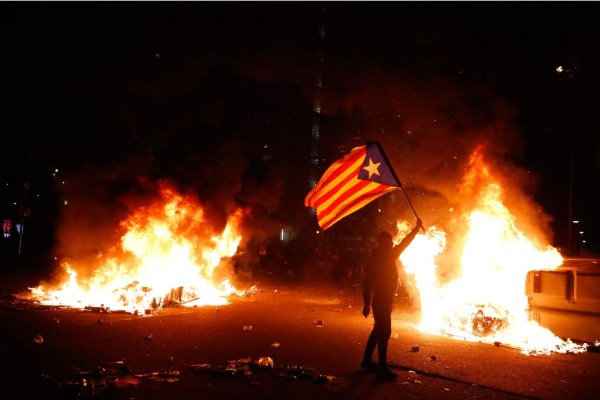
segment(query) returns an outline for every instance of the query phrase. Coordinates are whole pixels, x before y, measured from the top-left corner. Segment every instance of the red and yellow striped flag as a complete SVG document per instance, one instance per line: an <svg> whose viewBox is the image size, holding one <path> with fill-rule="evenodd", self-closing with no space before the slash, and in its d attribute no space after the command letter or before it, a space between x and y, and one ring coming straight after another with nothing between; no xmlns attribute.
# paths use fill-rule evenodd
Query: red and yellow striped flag
<svg viewBox="0 0 600 400"><path fill-rule="evenodd" d="M367 142L364 146L356 147L348 154L341 159L336 161L328 168L314 188L309 192L305 199L305 206L311 207L316 210L317 218L320 227L326 229L344 217L356 211L381 196L389 192L400 188L401 185L378 142Z"/></svg>

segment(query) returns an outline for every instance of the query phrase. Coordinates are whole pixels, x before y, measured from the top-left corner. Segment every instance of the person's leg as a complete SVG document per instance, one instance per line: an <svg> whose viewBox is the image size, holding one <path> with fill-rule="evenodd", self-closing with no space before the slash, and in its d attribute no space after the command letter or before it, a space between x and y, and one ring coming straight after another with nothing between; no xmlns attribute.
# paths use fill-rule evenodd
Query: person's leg
<svg viewBox="0 0 600 400"><path fill-rule="evenodd" d="M378 376L382 379L392 380L397 378L397 375L389 369L387 362L387 352L389 339L391 335L391 321L392 303L388 303L380 307L378 318L379 323L377 347L378 349L378 359L379 369Z"/></svg>
<svg viewBox="0 0 600 400"><path fill-rule="evenodd" d="M378 342L379 338L378 330L379 328L377 319L374 319L374 325L366 344L362 362L361 363L361 368L369 369L373 369L377 366L372 362L372 357L376 346Z"/></svg>
<svg viewBox="0 0 600 400"><path fill-rule="evenodd" d="M378 334L377 342L378 354L378 362L381 369L387 368L387 352L389 339L391 335L391 305L384 305L378 308L378 318L377 318L379 322L377 334Z"/></svg>

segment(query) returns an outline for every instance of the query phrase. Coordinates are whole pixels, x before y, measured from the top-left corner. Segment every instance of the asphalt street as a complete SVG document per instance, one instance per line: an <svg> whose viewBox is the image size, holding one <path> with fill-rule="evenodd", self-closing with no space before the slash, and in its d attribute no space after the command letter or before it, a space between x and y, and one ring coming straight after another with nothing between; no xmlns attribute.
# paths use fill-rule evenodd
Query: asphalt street
<svg viewBox="0 0 600 400"><path fill-rule="evenodd" d="M0 335L2 362L0 384L10 399L58 399L81 398L116 399L229 399L242 397L268 399L595 399L600 385L600 355L592 352L577 354L525 355L513 348L466 341L440 335L425 334L414 328L419 316L417 311L396 308L393 318L393 332L389 348L389 362L399 377L394 381L381 381L371 372L361 371L359 367L364 344L372 325L372 318L365 319L360 313L362 303L356 287L341 288L325 285L280 283L273 280L252 282L257 290L242 296L231 296L229 305L157 309L152 315L98 312L37 306L15 300L14 294L34 284L39 276L20 270L1 274Z"/></svg>

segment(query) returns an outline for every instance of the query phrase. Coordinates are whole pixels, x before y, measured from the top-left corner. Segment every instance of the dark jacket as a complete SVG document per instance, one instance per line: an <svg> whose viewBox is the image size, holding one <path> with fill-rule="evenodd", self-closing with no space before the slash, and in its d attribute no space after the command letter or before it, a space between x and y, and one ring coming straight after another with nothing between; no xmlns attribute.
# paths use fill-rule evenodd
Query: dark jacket
<svg viewBox="0 0 600 400"><path fill-rule="evenodd" d="M400 255L410 244L418 232L419 227L415 227L401 242L399 245L391 247L378 247L373 250L365 266L365 272L363 282L363 297L364 305L369 306L371 303L371 295L374 303L391 303L397 288L398 282L398 272L396 264Z"/></svg>

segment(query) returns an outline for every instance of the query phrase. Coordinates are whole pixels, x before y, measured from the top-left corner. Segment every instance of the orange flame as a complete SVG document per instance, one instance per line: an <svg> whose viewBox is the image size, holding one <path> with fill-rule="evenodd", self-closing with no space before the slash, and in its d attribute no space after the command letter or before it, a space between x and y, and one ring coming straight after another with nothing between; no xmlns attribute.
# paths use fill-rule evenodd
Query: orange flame
<svg viewBox="0 0 600 400"><path fill-rule="evenodd" d="M165 305L171 301L186 305L219 305L228 303L226 297L236 291L228 279L216 282L215 270L223 262L234 255L242 238L238 231L243 212L239 209L229 217L225 229L219 233L214 233L204 217L204 211L199 205L163 186L161 190L161 199L148 206L139 208L119 225L126 231L121 238L121 251L111 251L108 257L98 256L98 264L90 278L78 280L78 271L82 270L66 262L62 265L69 278L56 290L49 290L42 285L30 289L35 298L44 304L73 306L77 307L100 306L107 310L123 310L131 312L139 312Z"/></svg>
<svg viewBox="0 0 600 400"><path fill-rule="evenodd" d="M444 254L447 239L445 233L437 227L431 227L423 234L419 234L410 246L400 257L407 274L416 284L422 315L418 328L423 331L446 334L468 340L502 344L516 347L526 354L536 354L554 352L576 352L585 351L585 347L576 345L569 341L563 341L528 317L528 303L525 293L526 272L536 269L554 269L562 263L562 257L556 249L548 245L543 246L528 238L516 227L515 218L503 202L504 191L484 161L482 153L478 149L471 157L469 167L463 179L463 188L473 194L473 207L461 217L467 233L461 238L460 251L450 255ZM442 259L458 267L457 277L444 283L438 273L438 263ZM410 229L406 222L398 222L399 238Z"/></svg>

